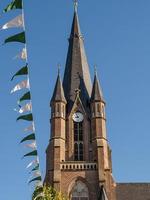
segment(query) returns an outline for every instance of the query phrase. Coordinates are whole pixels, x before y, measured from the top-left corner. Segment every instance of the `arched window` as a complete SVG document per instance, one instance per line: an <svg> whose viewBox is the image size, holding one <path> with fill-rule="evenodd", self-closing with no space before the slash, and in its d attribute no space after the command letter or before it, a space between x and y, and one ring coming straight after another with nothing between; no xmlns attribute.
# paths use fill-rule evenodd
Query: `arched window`
<svg viewBox="0 0 150 200"><path fill-rule="evenodd" d="M100 113L100 106L101 105L97 104L97 112Z"/></svg>
<svg viewBox="0 0 150 200"><path fill-rule="evenodd" d="M63 104L62 109L62 117L65 117L65 106Z"/></svg>
<svg viewBox="0 0 150 200"><path fill-rule="evenodd" d="M83 161L83 122L74 122L74 159L77 161Z"/></svg>
<svg viewBox="0 0 150 200"><path fill-rule="evenodd" d="M89 200L89 195L88 192L89 194L87 186L82 182L81 181L77 181L74 186L71 193L71 200Z"/></svg>
<svg viewBox="0 0 150 200"><path fill-rule="evenodd" d="M57 104L57 113L61 112L60 111L60 106L61 105Z"/></svg>

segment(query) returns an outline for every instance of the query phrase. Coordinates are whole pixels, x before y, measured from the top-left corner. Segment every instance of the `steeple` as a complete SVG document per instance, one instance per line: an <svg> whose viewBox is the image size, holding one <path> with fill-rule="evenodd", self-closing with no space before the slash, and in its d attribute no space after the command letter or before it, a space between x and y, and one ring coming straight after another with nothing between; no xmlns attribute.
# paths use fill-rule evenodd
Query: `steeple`
<svg viewBox="0 0 150 200"><path fill-rule="evenodd" d="M77 10L77 3L75 0L74 15L73 20L70 37L69 40L69 45L67 57L65 70L63 82L63 86L66 99L68 103L67 105L69 110L70 110L72 106L75 99L76 94L75 91L76 89L80 89L81 93L80 92L80 97L83 103L84 104L88 102L91 95L91 89L92 89L90 73L85 51L84 46L83 38L81 33L80 28Z"/></svg>
<svg viewBox="0 0 150 200"><path fill-rule="evenodd" d="M79 23L77 7L77 0L74 0L74 14L69 41L69 45L67 58L64 75L63 84L62 84L59 71L51 102L51 112L50 119L51 127L49 144L46 153L46 173L45 182L64 194L64 195L70 199L82 199L82 197L86 199L94 200L98 199L103 200L115 200L115 193L114 182L112 174L111 151L107 140L106 125L105 102L103 101L103 97L96 71L94 79L93 89L87 60L84 48L84 42Z"/></svg>
<svg viewBox="0 0 150 200"><path fill-rule="evenodd" d="M103 97L102 90L100 86L100 84L97 76L97 72L95 70L95 74L94 79L92 92L91 97L91 101L103 101Z"/></svg>
<svg viewBox="0 0 150 200"><path fill-rule="evenodd" d="M64 92L61 79L60 76L59 70L58 68L58 73L57 80L55 86L54 92L51 100L51 104L53 102L59 101L66 102L65 95L64 97Z"/></svg>

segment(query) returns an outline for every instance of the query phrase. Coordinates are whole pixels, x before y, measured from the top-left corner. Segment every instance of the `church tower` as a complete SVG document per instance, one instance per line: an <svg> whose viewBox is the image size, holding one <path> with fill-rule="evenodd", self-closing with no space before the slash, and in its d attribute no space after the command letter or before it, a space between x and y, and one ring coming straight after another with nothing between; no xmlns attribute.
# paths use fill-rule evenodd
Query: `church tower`
<svg viewBox="0 0 150 200"><path fill-rule="evenodd" d="M65 194L72 200L116 200L115 195L115 185L112 174L111 151L108 144L106 133L106 122L105 103L104 99L96 71L93 84L92 85L89 68L84 47L84 40L80 28L77 10L77 2L75 2L74 14L70 37L69 40L69 45L63 81L62 83L59 73L57 79L53 95L50 103L51 109L51 117L50 121L51 125L51 134L49 144L46 151L46 173L45 182Z"/></svg>

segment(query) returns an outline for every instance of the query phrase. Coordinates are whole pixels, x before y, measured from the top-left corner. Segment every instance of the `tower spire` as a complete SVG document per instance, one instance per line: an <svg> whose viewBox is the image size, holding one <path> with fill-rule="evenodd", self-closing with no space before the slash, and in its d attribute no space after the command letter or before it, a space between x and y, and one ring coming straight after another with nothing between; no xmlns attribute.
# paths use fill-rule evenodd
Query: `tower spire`
<svg viewBox="0 0 150 200"><path fill-rule="evenodd" d="M75 100L76 95L75 92L76 88L81 90L80 97L82 101L83 105L85 102L86 106L90 98L91 94L92 87L90 73L87 59L84 47L84 41L81 32L80 28L78 15L77 10L78 0L74 0L74 10L75 8L74 14L71 31L69 41L69 45L67 57L66 62L64 77L63 82L63 86L66 99L68 103L67 106L68 107L67 111L68 113L71 109Z"/></svg>
<svg viewBox="0 0 150 200"><path fill-rule="evenodd" d="M97 74L96 64L94 67L95 74L94 79L92 92L91 97L91 101L101 101L102 100L103 102L104 98L103 100L103 95L99 80Z"/></svg>
<svg viewBox="0 0 150 200"><path fill-rule="evenodd" d="M63 88L61 79L60 74L60 64L56 65L58 66L58 73L56 82L52 98L51 99L51 103L54 102L59 101L66 102L66 100L64 94L64 89Z"/></svg>

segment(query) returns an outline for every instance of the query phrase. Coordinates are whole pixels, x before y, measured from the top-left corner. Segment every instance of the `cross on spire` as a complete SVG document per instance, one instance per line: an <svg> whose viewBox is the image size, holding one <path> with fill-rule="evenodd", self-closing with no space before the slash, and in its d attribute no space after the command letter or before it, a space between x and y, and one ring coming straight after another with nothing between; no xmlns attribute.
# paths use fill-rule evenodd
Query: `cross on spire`
<svg viewBox="0 0 150 200"><path fill-rule="evenodd" d="M60 75L60 70L61 64L59 62L57 65L58 71L58 75Z"/></svg>
<svg viewBox="0 0 150 200"><path fill-rule="evenodd" d="M97 75L97 65L95 63L94 68L94 74Z"/></svg>
<svg viewBox="0 0 150 200"><path fill-rule="evenodd" d="M77 12L78 4L78 0L74 0L74 8L75 12Z"/></svg>

